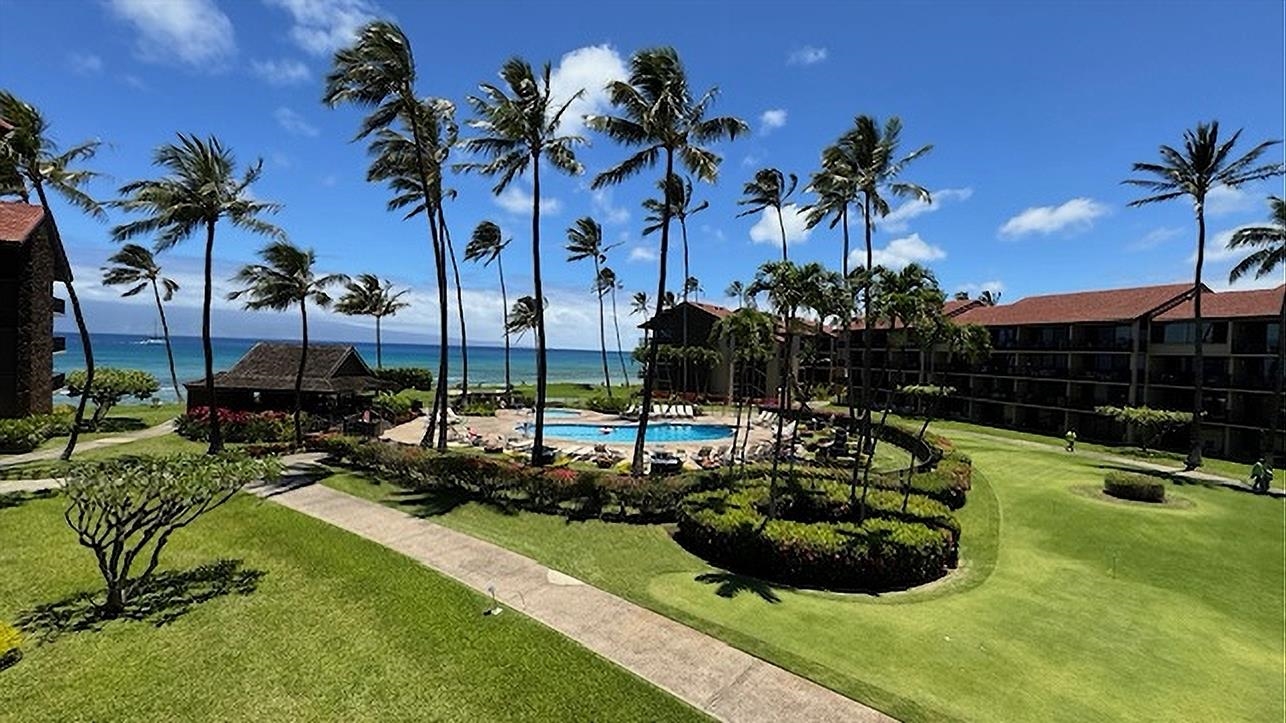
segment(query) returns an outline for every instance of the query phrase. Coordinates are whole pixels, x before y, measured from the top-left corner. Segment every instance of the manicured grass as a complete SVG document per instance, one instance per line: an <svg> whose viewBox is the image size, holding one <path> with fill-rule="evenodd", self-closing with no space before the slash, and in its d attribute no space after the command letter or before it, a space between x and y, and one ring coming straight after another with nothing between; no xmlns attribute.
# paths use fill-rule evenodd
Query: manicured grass
<svg viewBox="0 0 1286 723"><path fill-rule="evenodd" d="M93 449L82 449L79 445L72 458L73 461L101 460L121 456L156 454L201 453L207 449L207 443L188 440L174 433L170 433L159 436ZM40 460L0 466L0 479L40 478L58 475L66 463L56 459ZM238 445L227 445L232 449Z"/></svg>
<svg viewBox="0 0 1286 723"><path fill-rule="evenodd" d="M1286 687L1280 674L1284 648L1283 502L1220 488L1171 484L1168 497L1189 501L1186 507L1151 508L1111 503L1077 491L1101 486L1104 469L1096 460L1020 446L999 437L958 441L976 463L975 487L961 516L963 569L943 582L917 591L873 597L796 591L714 571L676 545L662 527L567 521L544 515L502 512L480 504L403 492L347 474L330 478L325 484L391 504L517 551L705 631L903 719L1082 720L1122 719L1281 720Z"/></svg>
<svg viewBox="0 0 1286 723"><path fill-rule="evenodd" d="M98 631L69 632L42 646L29 641L21 663L0 673L1 718L18 721L109 720L185 720L685 721L702 719L700 713L519 613L484 618L488 599L380 546L269 503L242 496L175 536L165 565L182 571L225 558L241 561L235 573L260 579L243 583L255 588L206 600L165 625L155 619L111 622ZM78 546L62 519L62 501L53 497L0 508L0 619L12 621L34 606L101 586L90 554Z"/></svg>
<svg viewBox="0 0 1286 723"><path fill-rule="evenodd" d="M114 407L100 425L99 431L81 433L78 438L78 442L110 437L116 437L129 432L145 429L173 419L184 412L185 405L177 403L166 403L155 406L144 404L121 404ZM60 449L66 445L66 436L51 438L42 443L38 449ZM93 412L92 402L86 412L87 419Z"/></svg>

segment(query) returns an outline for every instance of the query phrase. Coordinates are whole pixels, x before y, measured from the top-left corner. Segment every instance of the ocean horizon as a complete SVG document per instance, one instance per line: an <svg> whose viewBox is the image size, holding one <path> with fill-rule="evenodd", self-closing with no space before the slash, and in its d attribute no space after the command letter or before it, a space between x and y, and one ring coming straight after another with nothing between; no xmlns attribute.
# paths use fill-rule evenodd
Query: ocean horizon
<svg viewBox="0 0 1286 723"><path fill-rule="evenodd" d="M148 343L147 336L135 334L91 334L96 367L141 369L155 376L160 386L157 397L169 401L177 400L170 376L164 343ZM556 382L597 383L603 380L601 354L596 350L548 349L548 381ZM386 343L382 345L383 367L422 367L436 373L440 345L433 343ZM504 347L470 344L468 348L470 385L502 385L504 381ZM171 338L179 384L204 378L204 360L200 336L175 336ZM212 341L215 371L226 370L258 341L292 341L214 337ZM510 355L512 381L515 385L535 382L535 351L529 347L512 347ZM77 334L64 332L68 348L54 357L54 370L64 372L84 368L83 355ZM370 367L376 368L375 342L310 341L310 345L341 344L354 346ZM461 352L459 344L450 344L448 381L454 385L462 381ZM609 349L608 363L613 385L621 382L621 366L614 349ZM637 379L637 367L627 349L624 356L632 385Z"/></svg>

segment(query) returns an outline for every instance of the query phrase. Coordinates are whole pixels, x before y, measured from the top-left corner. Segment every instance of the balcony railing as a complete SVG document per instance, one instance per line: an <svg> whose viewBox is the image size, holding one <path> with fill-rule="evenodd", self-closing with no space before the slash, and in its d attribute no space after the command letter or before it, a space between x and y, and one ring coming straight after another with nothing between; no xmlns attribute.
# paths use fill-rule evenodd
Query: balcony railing
<svg viewBox="0 0 1286 723"><path fill-rule="evenodd" d="M54 336L52 339L52 348L54 353L64 352L66 349L66 338L61 336Z"/></svg>

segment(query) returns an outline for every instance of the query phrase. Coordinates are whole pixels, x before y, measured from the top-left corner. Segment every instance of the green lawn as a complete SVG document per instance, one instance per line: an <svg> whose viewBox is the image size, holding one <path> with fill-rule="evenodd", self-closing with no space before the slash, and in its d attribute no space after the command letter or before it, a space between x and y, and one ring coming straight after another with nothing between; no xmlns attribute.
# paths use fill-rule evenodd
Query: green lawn
<svg viewBox="0 0 1286 723"><path fill-rule="evenodd" d="M100 425L100 431L82 432L78 437L78 443L108 437L117 437L129 432L145 429L173 419L183 413L185 406L179 403L166 403L156 406L141 404L123 404L115 406ZM61 436L48 439L39 446L37 450L60 449L66 446L67 437ZM86 410L87 419L93 412L92 403Z"/></svg>
<svg viewBox="0 0 1286 723"><path fill-rule="evenodd" d="M1188 505L1158 508L1102 500L1095 495L1105 470L1088 458L1019 447L1001 437L959 440L976 463L975 487L960 517L964 526L962 570L943 583L916 592L872 597L799 592L716 572L675 545L663 527L568 521L544 515L502 513L480 504L411 494L346 473L329 478L326 484L391 504L517 551L705 631L903 719L1084 720L1119 719L1282 720L1286 686L1281 675L1284 646L1283 502L1220 488L1171 485L1169 494Z"/></svg>
<svg viewBox="0 0 1286 723"><path fill-rule="evenodd" d="M121 456L153 454L200 453L207 449L207 443L188 440L174 433L93 449L83 449L78 446L72 457L75 461L98 460ZM0 466L0 479L39 478L57 475L64 463L57 459L32 461ZM232 444L228 448L234 448L238 445Z"/></svg>
<svg viewBox="0 0 1286 723"><path fill-rule="evenodd" d="M233 591L200 602L166 624L158 616L183 612L175 597L167 598L147 620L114 621L97 630L68 631L41 646L29 641L23 661L0 674L0 718L13 721L132 720L224 721L228 720L681 721L702 719L695 710L519 613L484 618L487 599L384 548L270 503L242 496L175 536L166 566L185 571L225 558L238 563L174 588L189 595L224 587ZM78 546L63 520L59 498L24 501L11 497L0 500L0 619L13 621L33 606L63 600L101 584L89 553Z"/></svg>

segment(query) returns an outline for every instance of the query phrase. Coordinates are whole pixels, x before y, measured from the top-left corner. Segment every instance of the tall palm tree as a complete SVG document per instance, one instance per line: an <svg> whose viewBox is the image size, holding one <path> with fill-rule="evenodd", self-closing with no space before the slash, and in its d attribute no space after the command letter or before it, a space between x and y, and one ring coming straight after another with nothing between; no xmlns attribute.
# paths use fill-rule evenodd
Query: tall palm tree
<svg viewBox="0 0 1286 723"><path fill-rule="evenodd" d="M569 263L591 258L594 266L594 287L598 301L601 361L608 397L612 397L612 389L608 363L605 333L605 313L603 297L606 289L600 289L598 285L601 278L602 266L606 258L601 225L591 217L587 216L577 220L573 226L567 229L568 242L565 248L569 254L568 259Z"/></svg>
<svg viewBox="0 0 1286 723"><path fill-rule="evenodd" d="M354 141L374 136L370 149L375 157L367 174L367 181L386 181L398 196L389 202L390 208L412 207L407 217L423 212L429 234L435 267L439 313L439 350L438 379L433 408L422 444L430 446L436 431L438 448L446 449L448 346L448 313L445 242L442 226L442 168L454 140L453 105L440 99L421 99L416 92L417 69L409 40L397 24L376 20L362 27L351 45L335 52L322 100L331 108L347 103L372 110L362 121Z"/></svg>
<svg viewBox="0 0 1286 723"><path fill-rule="evenodd" d="M301 315L301 348L294 386L294 409L293 413L294 443L297 447L303 444L302 419L302 383L307 362L309 343L307 307L310 302L321 309L327 308L332 300L326 288L346 281L345 277L338 274L316 275L314 268L316 258L313 249L304 250L284 241L277 241L263 248L259 253L264 263L244 265L232 279L246 287L228 294L228 300L235 300L243 296L249 297L243 306L248 310L262 310L285 311L297 305Z"/></svg>
<svg viewBox="0 0 1286 723"><path fill-rule="evenodd" d="M552 102L551 67L546 62L539 80L526 60L512 58L502 66L500 76L506 87L485 83L480 85L480 95L468 97L476 117L468 124L481 135L463 141L463 148L484 158L486 162L461 164L458 168L498 179L492 190L497 195L502 194L514 179L530 170L532 183L532 262L534 298L544 300L540 242L541 162L570 175L582 173L584 169L575 157L574 148L585 141L577 135L560 135L559 128L565 111L583 92L578 92L559 107ZM544 410L547 390L547 345L543 304L533 304L535 316L537 390L532 464L539 465L545 461L543 447Z"/></svg>
<svg viewBox="0 0 1286 723"><path fill-rule="evenodd" d="M782 261L788 261L787 240L786 231L784 225L783 208L799 183L796 174L783 175L782 171L775 168L763 168L756 172L753 179L743 185L743 197L737 204L749 207L737 216L746 216L762 212L769 208L774 209L778 219L782 245Z"/></svg>
<svg viewBox="0 0 1286 723"><path fill-rule="evenodd" d="M741 280L733 280L724 290L724 296L737 300L738 308L746 307L748 296L746 293L746 286Z"/></svg>
<svg viewBox="0 0 1286 723"><path fill-rule="evenodd" d="M121 293L122 297L133 296L150 287L153 292L163 336L173 388L180 401L184 398L177 377L169 329L163 303L171 301L175 292L180 288L177 282L161 275L161 269L148 249L136 244L127 244L107 260L114 266L104 268L103 283L110 286L129 285L129 289ZM163 287L164 295L160 292Z"/></svg>
<svg viewBox="0 0 1286 723"><path fill-rule="evenodd" d="M1257 278L1267 277L1286 262L1286 201L1279 197L1269 197L1271 211L1269 225L1244 228L1235 232L1228 245L1230 249L1263 247L1253 251L1235 266L1230 273L1230 283L1234 282L1253 269ZM1286 303L1282 305L1278 325L1278 345L1276 367L1274 375L1274 402L1273 413L1270 418L1269 450L1274 456L1280 453L1276 450L1277 430L1281 429L1281 415L1283 387L1283 378L1286 374Z"/></svg>
<svg viewBox="0 0 1286 723"><path fill-rule="evenodd" d="M953 293L952 298L955 301L968 301L970 297L967 291L960 290Z"/></svg>
<svg viewBox="0 0 1286 723"><path fill-rule="evenodd" d="M377 363L377 368L382 369L382 345L381 324L383 318L393 316L410 304L402 299L411 289L394 290L392 281L383 280L372 274L365 273L345 283L346 291L335 303L335 310L341 314L353 316L371 316L375 322L375 336Z"/></svg>
<svg viewBox="0 0 1286 723"><path fill-rule="evenodd" d="M506 328L507 333L514 334L519 340L528 331L535 331L538 327L538 308L534 298L530 296L523 296L516 300L512 308L507 315Z"/></svg>
<svg viewBox="0 0 1286 723"><path fill-rule="evenodd" d="M464 257L466 261L482 262L484 266L489 266L494 260L497 265L502 298L503 329L505 356L505 395L512 393L510 351L510 335L508 329L509 306L503 268L502 253L512 239L504 239L499 226L492 221L483 221L476 226L466 247Z"/></svg>
<svg viewBox="0 0 1286 723"><path fill-rule="evenodd" d="M707 200L693 206L693 184L689 177L672 174L665 179L658 180L656 184L661 193L661 199L645 199L641 205L648 211L642 235L647 236L660 230L665 222L667 208L671 218L679 222L682 245L683 276L685 280L682 291L682 298L686 303L690 292L686 280L691 278L690 265L690 250L687 228L687 219L710 206ZM682 326L681 337L683 347L687 347L689 336L689 315L683 314L681 321ZM686 354L682 359L682 389L687 392L689 363Z"/></svg>
<svg viewBox="0 0 1286 723"><path fill-rule="evenodd" d="M72 206L99 220L107 218L101 204L83 190L84 186L99 174L75 166L94 157L100 145L97 140L82 143L60 152L49 133L50 125L37 109L7 91L0 91L0 116L9 127L0 138L0 163L3 167L0 194L16 194L26 203L29 198L27 185L35 192L49 224L51 244L58 278L62 280L71 305L86 364L86 388L92 385L95 368L91 340L78 295L74 286L71 266L49 198L50 189ZM77 406L73 425L61 456L63 460L71 459L85 415L87 395L82 394Z"/></svg>
<svg viewBox="0 0 1286 723"><path fill-rule="evenodd" d="M631 298L631 308L629 314L631 316L640 316L647 322L652 308L652 303L650 298L646 292L639 291L634 293ZM644 344L646 345L649 340L649 331L645 326L644 331Z"/></svg>
<svg viewBox="0 0 1286 723"><path fill-rule="evenodd" d="M598 275L595 285L595 290L601 297L604 293L611 295L612 315L614 325L618 355L623 380L627 390L630 386L629 374L623 351L619 322L616 293L622 286L613 270L607 266L603 266Z"/></svg>
<svg viewBox="0 0 1286 723"><path fill-rule="evenodd" d="M745 122L730 116L706 118L706 114L717 94L717 89L708 90L698 99L692 95L682 63L672 48L640 50L631 57L629 80L610 82L607 87L609 99L620 114L587 116L586 124L626 147L639 149L621 163L599 174L591 184L594 189L615 185L659 163L664 162L665 199L662 209L657 300L665 299L670 226L675 200L675 159L701 180L715 182L721 157L700 144L735 138L749 129ZM644 466L644 443L654 385L658 339L652 334L646 357L642 402L632 462L633 474L642 474Z"/></svg>
<svg viewBox="0 0 1286 723"><path fill-rule="evenodd" d="M994 306L999 303L999 301L1002 295L1002 292L989 289L984 289L979 295L978 300L985 306Z"/></svg>
<svg viewBox="0 0 1286 723"><path fill-rule="evenodd" d="M222 450L223 442L217 414L212 412L218 408L214 382L211 316L213 285L212 270L216 232L220 222L225 220L236 228L278 240L286 239L283 230L259 217L278 211L281 205L257 199L249 189L262 175L262 159L258 160L238 175L234 153L213 136L203 139L194 135L178 134L178 144L165 144L155 151L153 164L165 172L160 178L131 182L118 189L122 199L113 203L125 211L142 214L143 218L117 226L111 231L115 240L122 241L145 235L155 235L155 251L163 251L198 233L205 232L202 330L207 406L211 409L209 451L212 455Z"/></svg>
<svg viewBox="0 0 1286 723"><path fill-rule="evenodd" d="M711 335L727 347L728 378L727 403L736 406L733 440L731 446L733 453L730 462L737 457L738 437L741 430L742 411L747 398L746 394L737 395L737 375L740 370L744 375L747 365L765 362L774 350L774 326L772 316L751 307L744 306L714 323Z"/></svg>
<svg viewBox="0 0 1286 723"><path fill-rule="evenodd" d="M1279 162L1256 165L1265 151L1281 141L1268 141L1260 143L1238 158L1232 158L1232 152L1241 134L1240 129L1225 140L1220 141L1218 121L1198 123L1195 130L1185 130L1183 152L1165 144L1159 147L1160 163L1133 163L1132 170L1147 177L1126 179L1123 183L1143 188L1148 195L1130 202L1129 206L1134 207L1187 197L1191 199L1197 224L1197 243L1193 284L1194 338L1194 397L1190 452L1186 464L1190 469L1201 465L1204 359L1203 345L1205 329L1202 316L1203 272L1206 239L1205 204L1207 194L1218 185L1235 189L1248 183L1281 175L1286 167Z"/></svg>

